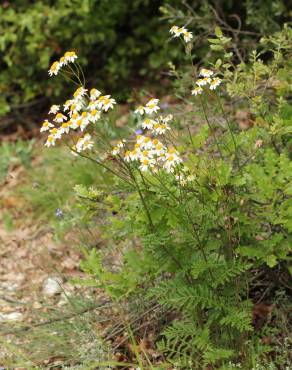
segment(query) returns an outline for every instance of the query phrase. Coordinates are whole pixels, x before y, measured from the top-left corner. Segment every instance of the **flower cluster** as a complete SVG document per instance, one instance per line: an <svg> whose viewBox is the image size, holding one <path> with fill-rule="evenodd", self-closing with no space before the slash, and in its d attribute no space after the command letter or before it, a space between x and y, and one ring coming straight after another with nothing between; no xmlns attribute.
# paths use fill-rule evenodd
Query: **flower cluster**
<svg viewBox="0 0 292 370"><path fill-rule="evenodd" d="M54 62L51 66L48 72L50 76L57 75L61 67L68 65L70 63L74 63L75 59L77 59L77 56L75 52L73 51L68 51L57 61Z"/></svg>
<svg viewBox="0 0 292 370"><path fill-rule="evenodd" d="M44 121L40 130L42 132L50 131L45 146L49 147L55 145L57 139L61 139L64 134L69 134L70 130L77 131L75 130L85 131L88 126L97 122L100 118L102 113L112 109L116 101L109 95L102 95L100 91L94 88L88 91L85 87L81 86L76 89L73 95L72 99L67 100L62 106L58 105L51 106L49 113L52 117L51 122L47 119ZM74 153L92 149L93 145L90 134L86 133L83 137L79 138L72 148ZM59 63L66 63L78 58L74 52L67 52L64 56L64 60L61 58Z"/></svg>
<svg viewBox="0 0 292 370"><path fill-rule="evenodd" d="M180 37L182 35L184 40L186 43L190 41L193 37L192 33L187 30L183 25L183 27L179 27L174 25L174 26L171 27L170 32L173 36L174 37Z"/></svg>
<svg viewBox="0 0 292 370"><path fill-rule="evenodd" d="M203 87L208 85L210 90L214 90L221 84L221 80L217 77L212 77L214 73L214 72L205 68L202 68L199 74L201 78L200 78L196 81L196 85L191 92L193 96L194 95L198 95L202 93L203 91Z"/></svg>
<svg viewBox="0 0 292 370"><path fill-rule="evenodd" d="M144 172L149 170L155 172L162 169L169 173L174 173L176 168L182 161L178 151L174 147L169 148L160 141L156 136L162 135L171 129L168 123L173 119L172 115L160 115L156 114L160 109L158 99L152 99L144 106L139 106L135 112L141 115L148 114L150 115L143 120L142 124L142 128L148 130L149 136L143 135L137 135L133 149L129 150L125 140L119 141L113 149L112 154L116 156L119 155L127 162L138 162L139 169Z"/></svg>

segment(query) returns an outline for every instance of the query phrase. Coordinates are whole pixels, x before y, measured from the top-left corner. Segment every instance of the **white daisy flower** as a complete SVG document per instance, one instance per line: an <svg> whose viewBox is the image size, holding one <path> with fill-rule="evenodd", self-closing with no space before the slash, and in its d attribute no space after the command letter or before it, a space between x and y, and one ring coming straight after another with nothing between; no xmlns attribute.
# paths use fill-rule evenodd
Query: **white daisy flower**
<svg viewBox="0 0 292 370"><path fill-rule="evenodd" d="M50 68L48 72L49 74L49 76L57 75L61 67L60 63L57 61L53 63Z"/></svg>
<svg viewBox="0 0 292 370"><path fill-rule="evenodd" d="M101 112L95 109L94 109L90 111L88 119L89 119L89 121L94 123L98 121L100 119L101 113Z"/></svg>
<svg viewBox="0 0 292 370"><path fill-rule="evenodd" d="M146 105L144 109L147 114L150 114L154 112L156 112L161 108L158 106L159 100L160 99L151 99Z"/></svg>
<svg viewBox="0 0 292 370"><path fill-rule="evenodd" d="M174 35L176 35L178 31L179 27L175 25L171 27L169 32Z"/></svg>
<svg viewBox="0 0 292 370"><path fill-rule="evenodd" d="M166 116L159 116L159 121L161 121L163 123L167 123L173 119L173 115L171 114L170 114Z"/></svg>
<svg viewBox="0 0 292 370"><path fill-rule="evenodd" d="M75 52L73 51L69 51L65 53L64 56L66 62L69 62L74 63L75 59L77 59L78 58Z"/></svg>
<svg viewBox="0 0 292 370"><path fill-rule="evenodd" d="M91 101L95 101L101 94L101 92L95 88L94 88L90 90L90 99Z"/></svg>
<svg viewBox="0 0 292 370"><path fill-rule="evenodd" d="M141 163L139 167L142 172L145 172L149 170L150 168L154 167L155 163L155 159L151 158L143 158L142 160L141 158Z"/></svg>
<svg viewBox="0 0 292 370"><path fill-rule="evenodd" d="M61 67L66 66L68 63L69 62L68 59L67 59L63 56L62 56L59 61L60 68Z"/></svg>
<svg viewBox="0 0 292 370"><path fill-rule="evenodd" d="M131 158L134 162L134 160L138 160L140 158L141 154L141 153L140 149L136 149L135 147L135 149L131 151Z"/></svg>
<svg viewBox="0 0 292 370"><path fill-rule="evenodd" d="M170 126L167 124L157 124L159 125L154 125L154 133L158 135L162 135L163 134L168 130L170 130Z"/></svg>
<svg viewBox="0 0 292 370"><path fill-rule="evenodd" d="M134 112L134 113L138 114L137 113L141 115L143 115L145 111L145 108L142 106L138 106Z"/></svg>
<svg viewBox="0 0 292 370"><path fill-rule="evenodd" d="M69 116L72 118L74 114L77 114L78 116L78 112L83 108L83 105L82 100L76 101L77 100L73 100L73 103L70 105Z"/></svg>
<svg viewBox="0 0 292 370"><path fill-rule="evenodd" d="M136 143L139 145L143 144L144 141L146 137L142 135L137 135L136 138Z"/></svg>
<svg viewBox="0 0 292 370"><path fill-rule="evenodd" d="M87 133L87 134L84 135L83 140L83 150L91 150L94 144L94 143L91 139L91 135Z"/></svg>
<svg viewBox="0 0 292 370"><path fill-rule="evenodd" d="M171 26L170 33L174 34L173 35L173 37L180 37L178 36L182 35L187 32L187 29L185 27L181 27L173 26L172 28Z"/></svg>
<svg viewBox="0 0 292 370"><path fill-rule="evenodd" d="M149 129L149 130L153 129L153 125L157 123L157 122L149 118L147 118L143 121L142 126L142 128L145 129Z"/></svg>
<svg viewBox="0 0 292 370"><path fill-rule="evenodd" d="M94 144L92 140L91 139L91 135L89 134L85 134L84 137L78 139L76 146L77 153L88 149L91 150Z"/></svg>
<svg viewBox="0 0 292 370"><path fill-rule="evenodd" d="M163 165L163 168L169 173L173 173L175 171L175 167L180 163L182 162L181 158L175 155L169 155L166 159L166 160Z"/></svg>
<svg viewBox="0 0 292 370"><path fill-rule="evenodd" d="M191 92L191 94L196 96L202 94L203 90L200 86L196 86L198 87L194 87Z"/></svg>
<svg viewBox="0 0 292 370"><path fill-rule="evenodd" d="M44 144L46 147L55 146L56 139L55 138L53 135L49 135L45 144Z"/></svg>
<svg viewBox="0 0 292 370"><path fill-rule="evenodd" d="M78 88L77 88L73 95L73 96L75 100L79 100L84 96L85 96L88 90L84 88L82 86Z"/></svg>
<svg viewBox="0 0 292 370"><path fill-rule="evenodd" d="M140 147L147 150L152 149L153 146L152 141L150 137L144 137L143 141L141 142Z"/></svg>
<svg viewBox="0 0 292 370"><path fill-rule="evenodd" d="M104 96L100 96L98 99L98 108L104 110L106 113L110 108L111 110L116 103L115 99L111 98L111 96L110 95L106 95Z"/></svg>
<svg viewBox="0 0 292 370"><path fill-rule="evenodd" d="M60 108L60 106L58 105L53 105L50 107L49 114L54 114L54 115L59 112Z"/></svg>
<svg viewBox="0 0 292 370"><path fill-rule="evenodd" d="M57 113L54 119L54 121L58 123L63 123L66 119L67 121L67 117L61 113Z"/></svg>
<svg viewBox="0 0 292 370"><path fill-rule="evenodd" d="M191 32L187 31L186 30L183 34L184 41L187 43L193 38L193 36Z"/></svg>
<svg viewBox="0 0 292 370"><path fill-rule="evenodd" d="M119 141L118 141L116 145L117 147L121 149L125 147L124 143L127 141L124 139Z"/></svg>
<svg viewBox="0 0 292 370"><path fill-rule="evenodd" d="M203 77L211 77L214 73L214 72L205 68L202 68L200 71L199 75Z"/></svg>
<svg viewBox="0 0 292 370"><path fill-rule="evenodd" d="M210 90L214 90L220 85L222 81L217 77L215 77L210 83Z"/></svg>
<svg viewBox="0 0 292 370"><path fill-rule="evenodd" d="M44 132L50 130L50 128L52 128L55 126L47 120L45 120L42 125L41 130L40 128L40 132Z"/></svg>
<svg viewBox="0 0 292 370"><path fill-rule="evenodd" d="M64 112L65 112L70 109L71 106L74 105L74 100L70 99L71 100L66 100L66 101L63 106Z"/></svg>
<svg viewBox="0 0 292 370"><path fill-rule="evenodd" d="M54 128L50 130L50 136L53 136L54 139L61 139L62 135L62 133L60 129Z"/></svg>
<svg viewBox="0 0 292 370"><path fill-rule="evenodd" d="M115 146L115 148L114 146L111 152L113 156L115 156L119 154L121 149L119 147Z"/></svg>
<svg viewBox="0 0 292 370"><path fill-rule="evenodd" d="M172 157L172 161L174 158L174 160L178 160L180 157L179 152L173 148L170 148L165 155L165 158L168 159L170 157Z"/></svg>
<svg viewBox="0 0 292 370"><path fill-rule="evenodd" d="M205 78L199 79L197 80L196 83L199 87L206 86L204 85L210 84L211 80L211 78L207 77L203 77Z"/></svg>
<svg viewBox="0 0 292 370"><path fill-rule="evenodd" d="M59 130L62 134L64 133L68 134L70 130L70 121L62 123L61 128L60 126Z"/></svg>

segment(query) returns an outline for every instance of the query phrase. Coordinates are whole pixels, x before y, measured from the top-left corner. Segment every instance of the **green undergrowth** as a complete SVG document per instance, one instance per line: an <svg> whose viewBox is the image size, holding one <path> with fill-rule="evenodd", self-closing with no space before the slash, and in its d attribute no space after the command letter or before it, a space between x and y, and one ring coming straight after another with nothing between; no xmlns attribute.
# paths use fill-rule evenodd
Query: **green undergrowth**
<svg viewBox="0 0 292 370"><path fill-rule="evenodd" d="M97 170L94 164L85 165L85 160L82 158L76 158L65 148L57 147L52 150L47 150L39 145L34 148L34 156L36 156L36 164L27 170L24 182L18 189L20 196L25 199L27 207L27 211L31 211L30 216L39 223L46 222L55 229L56 237L61 237L78 223L80 227L78 211L74 205L74 188L77 184L88 187L102 183L106 186L110 186L110 178L101 170Z"/></svg>

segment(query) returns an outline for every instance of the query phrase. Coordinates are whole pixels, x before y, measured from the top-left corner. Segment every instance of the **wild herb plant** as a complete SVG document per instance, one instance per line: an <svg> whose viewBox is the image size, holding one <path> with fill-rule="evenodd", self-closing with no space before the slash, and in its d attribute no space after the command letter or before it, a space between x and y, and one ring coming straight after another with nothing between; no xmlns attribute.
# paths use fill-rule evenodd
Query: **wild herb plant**
<svg viewBox="0 0 292 370"><path fill-rule="evenodd" d="M156 301L173 314L174 319L164 325L159 334L158 346L175 368L186 369L252 367L253 309L254 302L251 287L255 278L262 270L273 289L286 284L291 272L291 158L291 109L288 98L291 88L291 29L286 25L281 32L262 40L258 51L251 52L249 63L235 64L230 47L231 40L217 27L209 49L216 54L216 62L210 66L198 68L192 64L189 75L183 75L172 65L170 73L178 82L179 88L177 96L180 100L173 112L163 112L159 99L153 97L135 110L137 126L131 125L117 132L118 140L113 140L113 132L107 112L114 108L116 101L109 95L104 95L95 88L88 90L75 53L68 52L50 68L50 75L61 73L79 86L72 97L63 106L53 105L50 110L51 118L43 123L41 131L50 131L45 146L54 146L62 140L73 154L85 158L108 172L111 183L110 189L77 187L77 193L93 216L103 219L103 237L112 245L119 245L117 263L109 263L106 251L92 249L87 254L83 267L114 300L123 300L139 294ZM173 37L181 40L189 57L192 62L192 34L184 27L173 26L170 31ZM237 110L248 112L245 129L240 129L233 113ZM266 64L260 56L267 58Z"/></svg>

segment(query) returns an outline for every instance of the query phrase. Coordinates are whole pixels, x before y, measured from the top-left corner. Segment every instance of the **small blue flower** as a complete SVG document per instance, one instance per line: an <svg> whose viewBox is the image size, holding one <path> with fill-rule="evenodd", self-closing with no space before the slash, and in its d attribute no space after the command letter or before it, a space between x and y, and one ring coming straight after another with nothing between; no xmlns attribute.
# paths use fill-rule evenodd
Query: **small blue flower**
<svg viewBox="0 0 292 370"><path fill-rule="evenodd" d="M55 212L55 216L58 218L62 218L63 217L63 213L61 209L59 208L57 208Z"/></svg>
<svg viewBox="0 0 292 370"><path fill-rule="evenodd" d="M166 103L161 103L161 109L166 110L168 107L169 109L170 104L169 106L169 103L165 102Z"/></svg>
<svg viewBox="0 0 292 370"><path fill-rule="evenodd" d="M137 135L141 135L143 131L140 129L139 129L135 131L136 136Z"/></svg>

